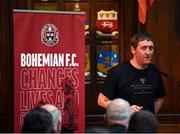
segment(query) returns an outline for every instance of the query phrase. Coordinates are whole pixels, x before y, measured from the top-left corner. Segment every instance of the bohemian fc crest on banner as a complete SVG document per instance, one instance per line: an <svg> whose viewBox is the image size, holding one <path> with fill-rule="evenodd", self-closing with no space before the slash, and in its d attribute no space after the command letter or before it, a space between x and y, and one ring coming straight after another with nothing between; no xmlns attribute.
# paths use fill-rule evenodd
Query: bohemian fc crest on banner
<svg viewBox="0 0 180 134"><path fill-rule="evenodd" d="M54 46L57 42L58 44L59 38L59 32L57 28L52 24L47 24L45 25L44 25L41 31L41 39L42 43L48 46Z"/></svg>
<svg viewBox="0 0 180 134"><path fill-rule="evenodd" d="M109 11L106 11L102 10L98 12L97 13L97 19L96 24L97 32L96 30L97 35L102 36L116 36L118 33L118 27L117 12L113 10Z"/></svg>

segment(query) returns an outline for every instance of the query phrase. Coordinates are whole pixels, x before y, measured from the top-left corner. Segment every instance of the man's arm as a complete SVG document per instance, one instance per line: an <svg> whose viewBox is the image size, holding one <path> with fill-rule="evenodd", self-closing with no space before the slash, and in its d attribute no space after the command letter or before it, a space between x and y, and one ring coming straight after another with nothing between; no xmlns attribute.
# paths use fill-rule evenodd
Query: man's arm
<svg viewBox="0 0 180 134"><path fill-rule="evenodd" d="M98 98L97 102L99 106L100 106L106 109L108 105L111 101L105 96L100 92ZM137 112L143 108L143 107L135 105L132 105L131 108L131 114L135 114L133 113Z"/></svg>
<svg viewBox="0 0 180 134"><path fill-rule="evenodd" d="M162 106L164 99L165 98L157 98L159 99L155 99L154 103L155 109L155 113L159 113L157 112L159 111L161 106Z"/></svg>
<svg viewBox="0 0 180 134"><path fill-rule="evenodd" d="M110 103L110 100L100 92L98 98L97 102L99 106L100 106L106 109L108 104Z"/></svg>

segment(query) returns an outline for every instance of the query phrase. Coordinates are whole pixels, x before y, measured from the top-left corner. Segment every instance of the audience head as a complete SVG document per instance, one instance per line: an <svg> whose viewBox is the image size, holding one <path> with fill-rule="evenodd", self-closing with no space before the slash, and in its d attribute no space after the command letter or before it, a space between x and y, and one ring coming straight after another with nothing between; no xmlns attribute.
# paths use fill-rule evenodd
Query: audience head
<svg viewBox="0 0 180 134"><path fill-rule="evenodd" d="M47 104L43 105L40 107L46 110L51 114L53 119L53 123L54 131L59 132L60 132L61 129L62 117L61 111L55 106L50 104Z"/></svg>
<svg viewBox="0 0 180 134"><path fill-rule="evenodd" d="M127 130L128 126L128 125L131 114L130 106L128 102L122 99L118 98L119 99L115 99L110 102L107 107L106 111L107 121L109 126L114 124L118 124L123 125L126 127Z"/></svg>
<svg viewBox="0 0 180 134"><path fill-rule="evenodd" d="M85 133L109 133L112 132L108 130L110 129L103 127L90 127L85 129Z"/></svg>
<svg viewBox="0 0 180 134"><path fill-rule="evenodd" d="M46 110L39 107L35 108L28 112L25 117L24 120L23 126L21 132L24 133L50 133L54 132L52 119L52 115Z"/></svg>
<svg viewBox="0 0 180 134"><path fill-rule="evenodd" d="M148 111L144 110L141 110L137 112L131 117L129 124L129 127L128 132L137 133L155 133L157 130L158 126L158 122L154 114Z"/></svg>

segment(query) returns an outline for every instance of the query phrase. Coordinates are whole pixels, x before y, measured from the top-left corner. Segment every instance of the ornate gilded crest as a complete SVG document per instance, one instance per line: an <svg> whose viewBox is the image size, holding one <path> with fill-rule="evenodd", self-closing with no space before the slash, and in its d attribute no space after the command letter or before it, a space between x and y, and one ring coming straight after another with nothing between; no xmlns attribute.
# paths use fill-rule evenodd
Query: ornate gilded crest
<svg viewBox="0 0 180 134"><path fill-rule="evenodd" d="M97 16L96 27L97 31L96 29L96 34L99 36L116 36L118 33L118 25L117 12L113 10L109 11L102 10L98 12L97 11Z"/></svg>

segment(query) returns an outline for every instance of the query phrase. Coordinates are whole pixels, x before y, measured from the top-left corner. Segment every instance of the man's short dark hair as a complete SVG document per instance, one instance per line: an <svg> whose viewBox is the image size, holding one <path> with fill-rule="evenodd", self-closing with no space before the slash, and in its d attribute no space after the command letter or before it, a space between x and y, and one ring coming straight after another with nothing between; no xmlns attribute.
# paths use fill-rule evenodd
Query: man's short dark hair
<svg viewBox="0 0 180 134"><path fill-rule="evenodd" d="M131 118L129 124L128 132L135 133L156 133L158 126L158 122L154 114L148 111L144 110L140 110L140 111L135 113Z"/></svg>
<svg viewBox="0 0 180 134"><path fill-rule="evenodd" d="M28 112L25 117L24 120L23 126L21 132L24 133L50 133L54 132L53 127L52 115L49 112L42 108L38 107L36 108L35 108Z"/></svg>
<svg viewBox="0 0 180 134"><path fill-rule="evenodd" d="M137 47L138 43L138 42L146 40L149 41L154 41L153 38L149 33L145 32L139 32L135 34L130 40L130 45L134 47L135 49Z"/></svg>

